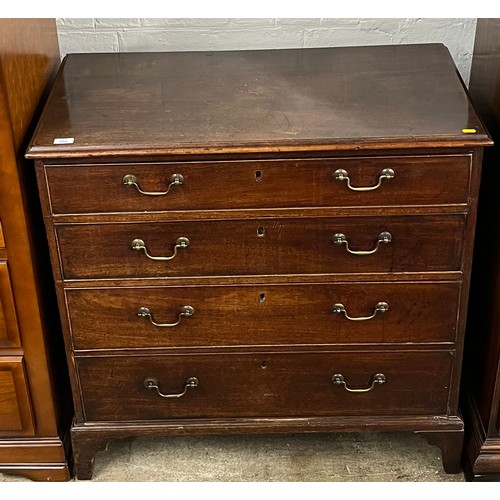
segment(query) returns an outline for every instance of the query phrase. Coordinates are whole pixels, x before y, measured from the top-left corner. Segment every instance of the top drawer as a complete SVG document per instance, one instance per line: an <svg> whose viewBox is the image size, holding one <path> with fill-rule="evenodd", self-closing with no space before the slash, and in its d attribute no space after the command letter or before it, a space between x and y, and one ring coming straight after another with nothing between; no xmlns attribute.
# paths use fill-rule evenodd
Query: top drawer
<svg viewBox="0 0 500 500"><path fill-rule="evenodd" d="M438 155L432 156L376 157L287 160L268 160L166 163L132 163L60 166L50 165L45 167L52 214L68 214L186 210L247 209L258 208L303 207L398 206L453 204L467 204L468 196L471 155Z"/></svg>

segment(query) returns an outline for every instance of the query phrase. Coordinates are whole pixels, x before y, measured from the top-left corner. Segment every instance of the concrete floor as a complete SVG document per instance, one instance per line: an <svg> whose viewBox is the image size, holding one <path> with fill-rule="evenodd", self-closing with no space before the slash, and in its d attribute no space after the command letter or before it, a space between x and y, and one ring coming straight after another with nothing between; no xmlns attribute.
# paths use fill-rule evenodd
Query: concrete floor
<svg viewBox="0 0 500 500"><path fill-rule="evenodd" d="M442 468L439 449L428 444L423 437L409 433L362 433L358 434L321 434L212 436L198 437L132 438L111 442L107 450L96 455L94 482L322 482L453 482L464 481L463 474L445 474ZM0 474L0 481L25 481L20 478Z"/></svg>

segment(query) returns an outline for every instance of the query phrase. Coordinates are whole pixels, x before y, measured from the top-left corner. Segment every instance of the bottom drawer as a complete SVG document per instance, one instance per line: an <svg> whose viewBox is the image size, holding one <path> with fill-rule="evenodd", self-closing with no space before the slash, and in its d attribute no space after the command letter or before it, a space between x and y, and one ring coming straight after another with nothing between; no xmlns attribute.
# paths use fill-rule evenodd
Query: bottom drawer
<svg viewBox="0 0 500 500"><path fill-rule="evenodd" d="M453 355L451 351L371 351L369 352L303 353L279 354L273 353L189 355L84 357L76 358L86 421L126 421L183 418L327 416L344 415L447 415L449 387ZM350 392L354 389L365 392Z"/></svg>

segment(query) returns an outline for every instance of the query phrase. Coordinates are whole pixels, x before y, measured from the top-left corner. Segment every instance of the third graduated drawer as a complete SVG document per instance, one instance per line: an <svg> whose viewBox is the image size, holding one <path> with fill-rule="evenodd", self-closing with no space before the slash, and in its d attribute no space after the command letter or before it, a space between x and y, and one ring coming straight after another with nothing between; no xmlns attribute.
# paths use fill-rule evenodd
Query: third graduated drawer
<svg viewBox="0 0 500 500"><path fill-rule="evenodd" d="M258 275L295 274L364 273L460 271L466 214L441 215L378 216L305 218L282 218L198 220L171 222L146 222L67 224L56 225L63 279L94 279Z"/></svg>
<svg viewBox="0 0 500 500"><path fill-rule="evenodd" d="M46 180L49 190L52 214L68 214L190 210L250 209L291 207L398 206L448 204L467 204L471 161L470 155L451 155L338 158L185 162L125 163L82 165L49 165L45 167Z"/></svg>
<svg viewBox="0 0 500 500"><path fill-rule="evenodd" d="M70 325L75 350L138 348L220 347L231 346L314 345L392 343L410 344L423 343L453 343L455 339L460 287L460 282L371 282L365 283L287 284L216 286L121 287L65 290Z"/></svg>

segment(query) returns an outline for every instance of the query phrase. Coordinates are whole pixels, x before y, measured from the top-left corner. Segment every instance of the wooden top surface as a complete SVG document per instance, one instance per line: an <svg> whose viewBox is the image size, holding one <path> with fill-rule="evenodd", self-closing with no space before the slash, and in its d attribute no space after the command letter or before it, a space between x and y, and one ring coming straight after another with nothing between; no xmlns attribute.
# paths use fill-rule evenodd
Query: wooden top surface
<svg viewBox="0 0 500 500"><path fill-rule="evenodd" d="M221 153L279 151L335 150L489 145L491 141L471 105L448 50L441 44L218 52L71 54L66 58L27 154L31 158L55 158L115 155L162 155L192 153ZM54 144L54 139L75 139L72 144ZM462 129L477 129L476 134L463 134Z"/></svg>

